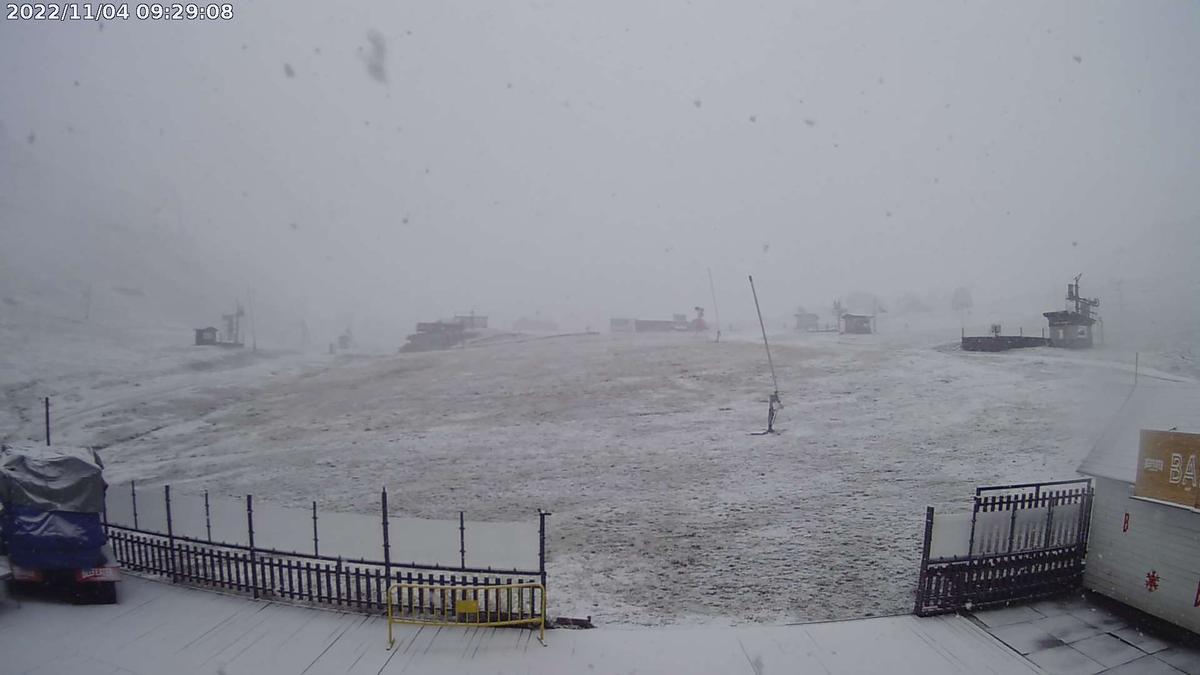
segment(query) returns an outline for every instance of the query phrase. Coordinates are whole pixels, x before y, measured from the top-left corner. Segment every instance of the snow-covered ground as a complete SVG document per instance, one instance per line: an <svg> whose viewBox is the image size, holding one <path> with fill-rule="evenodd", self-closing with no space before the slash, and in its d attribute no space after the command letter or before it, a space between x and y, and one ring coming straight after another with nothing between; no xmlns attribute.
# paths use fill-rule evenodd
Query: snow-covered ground
<svg viewBox="0 0 1200 675"><path fill-rule="evenodd" d="M553 612L615 623L791 622L900 613L910 611L925 505L961 510L975 485L1071 477L1132 381L1132 354L1102 349L1083 353L1042 348L990 355L957 351L957 325L891 323L881 335L778 334L772 344L784 408L776 436L751 436L763 428L771 377L755 333L726 335L720 343L695 335L593 335L522 341L419 354L338 356L186 347L187 332L147 334L135 345L60 326L39 343L6 352L3 376L7 438L41 438L39 395L53 396L56 440L102 446L111 482L170 483L177 494L254 495L259 504L305 508L315 499L323 510L378 514L380 488L386 486L393 511L409 518L452 519L462 509L471 521L535 521L538 507L551 511L549 563ZM1187 375L1156 370L1150 357L1142 359L1142 374L1183 386L1197 386Z"/></svg>

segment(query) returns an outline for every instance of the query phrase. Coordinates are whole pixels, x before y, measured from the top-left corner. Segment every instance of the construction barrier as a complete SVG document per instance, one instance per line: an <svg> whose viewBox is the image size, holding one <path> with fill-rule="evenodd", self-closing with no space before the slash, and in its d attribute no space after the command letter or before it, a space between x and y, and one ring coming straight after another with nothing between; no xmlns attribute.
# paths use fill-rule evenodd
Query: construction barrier
<svg viewBox="0 0 1200 675"><path fill-rule="evenodd" d="M524 626L537 627L539 631L539 641L544 644L546 605L545 585L534 582L526 583L450 585L397 582L388 587L387 600L388 648L394 647L393 624L481 627Z"/></svg>

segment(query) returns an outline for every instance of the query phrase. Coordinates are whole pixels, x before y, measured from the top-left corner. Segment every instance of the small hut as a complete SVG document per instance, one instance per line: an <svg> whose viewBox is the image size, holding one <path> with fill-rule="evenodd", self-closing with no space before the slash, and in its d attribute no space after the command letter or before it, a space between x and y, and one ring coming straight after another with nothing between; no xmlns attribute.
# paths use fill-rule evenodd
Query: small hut
<svg viewBox="0 0 1200 675"><path fill-rule="evenodd" d="M216 345L218 340L218 328L210 327L195 329L195 345L199 346L212 345Z"/></svg>
<svg viewBox="0 0 1200 675"><path fill-rule="evenodd" d="M843 328L841 333L852 334L872 334L874 316L862 314L844 313L841 317Z"/></svg>
<svg viewBox="0 0 1200 675"><path fill-rule="evenodd" d="M818 314L806 312L801 309L794 316L796 320L795 330L800 331L813 331L819 329L819 318Z"/></svg>
<svg viewBox="0 0 1200 675"><path fill-rule="evenodd" d="M1077 275L1072 283L1068 284L1067 299L1069 309L1042 313L1049 323L1049 334L1050 346L1068 348L1089 348L1093 346L1093 328L1098 320L1093 310L1099 306L1099 298L1088 299L1081 295L1079 281L1081 275Z"/></svg>

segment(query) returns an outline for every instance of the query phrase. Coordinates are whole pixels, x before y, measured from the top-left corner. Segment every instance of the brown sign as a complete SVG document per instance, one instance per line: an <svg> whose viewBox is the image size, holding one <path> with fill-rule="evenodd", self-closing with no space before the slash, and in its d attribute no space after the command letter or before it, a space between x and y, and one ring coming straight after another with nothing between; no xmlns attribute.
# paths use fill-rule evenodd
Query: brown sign
<svg viewBox="0 0 1200 675"><path fill-rule="evenodd" d="M1172 503L1192 508L1200 508L1200 434L1163 431L1141 430L1137 474L1134 495Z"/></svg>

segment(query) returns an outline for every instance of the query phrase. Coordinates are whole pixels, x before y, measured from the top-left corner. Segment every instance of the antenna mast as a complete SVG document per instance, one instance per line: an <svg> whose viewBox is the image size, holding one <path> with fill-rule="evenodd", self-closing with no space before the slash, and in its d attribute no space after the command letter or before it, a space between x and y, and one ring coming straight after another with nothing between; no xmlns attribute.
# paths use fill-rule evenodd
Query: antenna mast
<svg viewBox="0 0 1200 675"><path fill-rule="evenodd" d="M716 320L716 342L719 343L721 332L721 326L715 293L715 286L711 272L711 268L708 268L708 274L710 282L710 290L712 297L714 312Z"/></svg>

